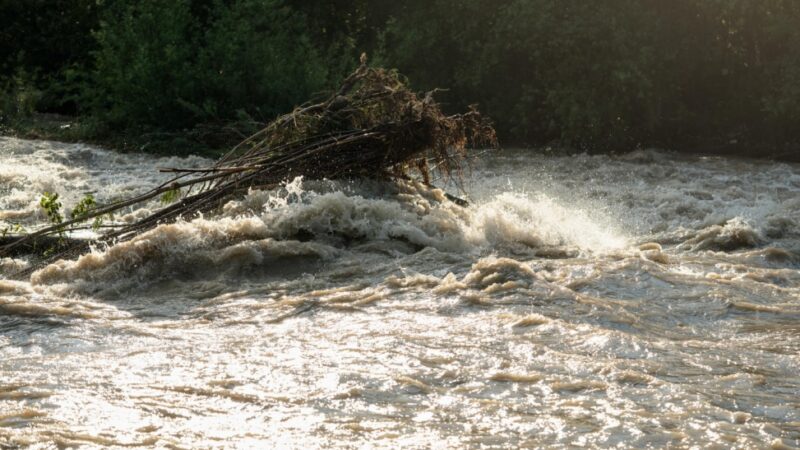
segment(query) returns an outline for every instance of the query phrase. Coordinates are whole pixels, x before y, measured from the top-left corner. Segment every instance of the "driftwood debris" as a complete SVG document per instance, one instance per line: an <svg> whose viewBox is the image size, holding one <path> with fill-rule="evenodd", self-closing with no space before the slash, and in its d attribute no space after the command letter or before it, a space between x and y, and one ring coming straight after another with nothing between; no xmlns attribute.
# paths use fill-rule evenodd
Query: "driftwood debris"
<svg viewBox="0 0 800 450"><path fill-rule="evenodd" d="M89 242L85 239L48 235L44 235L34 239L29 239L27 235L21 235L14 234L0 237L0 248L8 248L2 256L15 257L29 255L45 255L49 250L64 247L79 246Z"/></svg>
<svg viewBox="0 0 800 450"><path fill-rule="evenodd" d="M446 115L433 98L435 91L420 95L410 90L397 72L368 66L362 57L362 65L343 81L339 89L322 102L302 106L270 123L264 128L238 145L211 167L197 169L168 168L161 171L175 174L172 179L136 197L105 205L99 205L80 218L36 231L0 246L0 256L10 256L39 239L63 234L89 220L122 210L166 194L178 198L175 202L134 223L107 227L98 242L116 242L129 239L160 224L214 210L233 197L255 187L270 188L298 176L314 179L334 179L363 177L392 179L406 177L413 172L418 173L426 183L430 183L432 172L449 179L459 179L468 148L489 148L497 145L495 132L489 121L472 108L464 114ZM72 241L50 258L74 257L88 249L88 243ZM33 265L29 272L47 261Z"/></svg>

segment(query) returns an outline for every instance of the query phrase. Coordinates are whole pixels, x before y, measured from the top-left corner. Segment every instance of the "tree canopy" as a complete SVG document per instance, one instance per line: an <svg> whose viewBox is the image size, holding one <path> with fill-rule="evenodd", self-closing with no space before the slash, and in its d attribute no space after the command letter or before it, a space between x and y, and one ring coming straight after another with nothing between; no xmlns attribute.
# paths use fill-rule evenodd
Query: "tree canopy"
<svg viewBox="0 0 800 450"><path fill-rule="evenodd" d="M476 102L495 121L502 142L537 146L566 145L590 151L615 151L647 146L702 150L737 142L778 149L789 149L800 140L800 3L790 0L611 0L596 3L579 0L416 0L401 2L381 0L334 1L266 0L86 0L30 1L0 0L0 121L11 122L17 116L35 111L79 115L100 125L94 130L150 132L183 130L248 121L263 123L330 88L357 65L360 52L367 52L375 63L398 68L416 89L448 88L442 97L454 110Z"/></svg>

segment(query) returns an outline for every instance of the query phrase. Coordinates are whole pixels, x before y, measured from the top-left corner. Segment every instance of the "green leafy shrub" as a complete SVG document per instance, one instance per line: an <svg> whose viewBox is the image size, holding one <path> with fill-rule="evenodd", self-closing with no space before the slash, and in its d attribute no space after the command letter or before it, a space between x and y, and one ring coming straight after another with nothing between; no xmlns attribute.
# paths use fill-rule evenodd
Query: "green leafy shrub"
<svg viewBox="0 0 800 450"><path fill-rule="evenodd" d="M62 205L59 199L59 194L55 193L45 192L40 199L40 206L45 212L50 222L56 225L63 222L63 217L60 212Z"/></svg>
<svg viewBox="0 0 800 450"><path fill-rule="evenodd" d="M45 192L40 199L40 207L43 209L52 225L58 226L57 232L58 238L58 243L56 246L61 246L64 242L66 229L61 224L63 223L64 219L61 213L62 204L59 200L59 194L55 193ZM55 251L55 247L52 247L45 252L45 256Z"/></svg>

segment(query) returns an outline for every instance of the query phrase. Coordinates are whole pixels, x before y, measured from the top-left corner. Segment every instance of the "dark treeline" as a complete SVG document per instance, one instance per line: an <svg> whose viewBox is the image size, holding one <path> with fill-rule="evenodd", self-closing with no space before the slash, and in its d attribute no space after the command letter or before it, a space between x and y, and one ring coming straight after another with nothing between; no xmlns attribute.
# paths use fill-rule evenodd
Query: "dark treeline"
<svg viewBox="0 0 800 450"><path fill-rule="evenodd" d="M326 0L0 0L0 120L8 124L37 111L79 116L87 138L120 133L147 133L221 129L236 124L267 121L333 86L354 67L361 52L368 52L371 62L400 69L416 89L449 88L438 97L455 110L475 102L494 119L503 142L538 146L556 144L594 151L624 150L646 145L701 151L715 150L800 155L794 148L800 140L800 2L793 0L427 0Z"/></svg>

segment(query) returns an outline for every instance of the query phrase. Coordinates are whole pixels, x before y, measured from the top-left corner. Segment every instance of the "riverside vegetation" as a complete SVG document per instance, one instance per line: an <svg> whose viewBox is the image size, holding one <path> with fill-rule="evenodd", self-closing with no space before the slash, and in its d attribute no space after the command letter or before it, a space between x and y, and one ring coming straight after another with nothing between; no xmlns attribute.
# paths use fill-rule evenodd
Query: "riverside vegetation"
<svg viewBox="0 0 800 450"><path fill-rule="evenodd" d="M91 141L142 151L119 152L92 145L0 136L0 448L358 448L366 442L380 448L559 448L580 445L603 448L800 448L800 163L687 154L637 146L792 157L797 136L797 5L784 0L411 1L140 0L0 0L0 44L6 132ZM496 117L497 131L507 142L573 146L577 154L499 148L468 162L466 149L494 145L495 131L467 102ZM434 185L468 192L468 202L458 202ZM371 52L375 66L357 65L359 49Z"/></svg>
<svg viewBox="0 0 800 450"><path fill-rule="evenodd" d="M448 0L393 2L382 0L333 1L265 0L179 0L170 2L118 0L22 1L2 0L0 6L0 121L7 131L23 135L100 142L107 145L173 154L203 151L217 155L287 110L336 84L354 68L360 51L369 52L376 63L401 69L416 89L451 88L440 96L445 106L457 111L474 102L495 120L500 138L507 143L569 146L588 151L621 151L656 145L684 151L719 152L797 159L800 127L800 4L790 0L673 0L611 0L600 2L569 0Z"/></svg>

